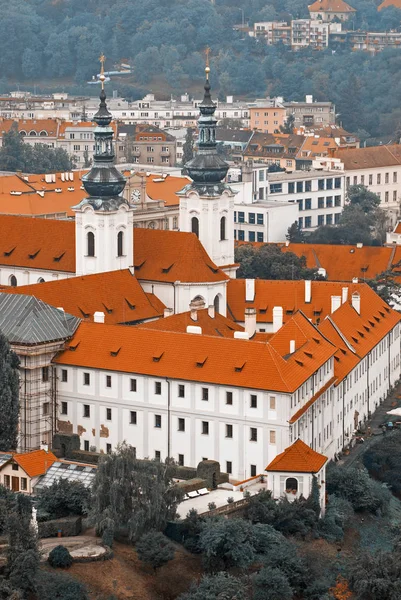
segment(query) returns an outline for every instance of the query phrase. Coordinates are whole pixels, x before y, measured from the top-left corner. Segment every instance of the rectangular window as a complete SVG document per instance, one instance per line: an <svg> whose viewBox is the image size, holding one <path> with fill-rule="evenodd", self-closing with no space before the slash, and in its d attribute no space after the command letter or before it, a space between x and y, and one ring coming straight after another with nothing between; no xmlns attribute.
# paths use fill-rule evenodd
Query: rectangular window
<svg viewBox="0 0 401 600"><path fill-rule="evenodd" d="M270 192L271 194L280 193L282 192L282 185L281 183L278 183L274 184L270 184Z"/></svg>
<svg viewBox="0 0 401 600"><path fill-rule="evenodd" d="M135 411L130 411L130 424L137 424L137 412Z"/></svg>
<svg viewBox="0 0 401 600"><path fill-rule="evenodd" d="M202 434L204 435L208 435L209 433L209 422L203 421L202 422Z"/></svg>
<svg viewBox="0 0 401 600"><path fill-rule="evenodd" d="M161 452L157 450L155 452L155 459L156 461L160 461L161 459Z"/></svg>
<svg viewBox="0 0 401 600"><path fill-rule="evenodd" d="M311 180L307 180L306 182L305 180L305 192L310 192L312 189L312 184Z"/></svg>
<svg viewBox="0 0 401 600"><path fill-rule="evenodd" d="M19 470L19 467L17 463L13 463L15 464L12 464L12 470L17 471Z"/></svg>
<svg viewBox="0 0 401 600"><path fill-rule="evenodd" d="M62 382L67 382L68 380L68 373L67 369L62 369L62 374L61 372L62 376Z"/></svg>
<svg viewBox="0 0 401 600"><path fill-rule="evenodd" d="M241 230L239 231L238 232L238 240L240 241L244 241L245 239L245 232Z"/></svg>
<svg viewBox="0 0 401 600"><path fill-rule="evenodd" d="M137 380L132 378L130 380L130 391L132 392L136 392L137 390Z"/></svg>
<svg viewBox="0 0 401 600"><path fill-rule="evenodd" d="M249 213L248 215L249 223L251 224L255 224L255 213Z"/></svg>
<svg viewBox="0 0 401 600"><path fill-rule="evenodd" d="M107 388L111 388L111 377L110 375L106 375L106 386Z"/></svg>
<svg viewBox="0 0 401 600"><path fill-rule="evenodd" d="M251 464L250 467L250 473L251 477L255 477L257 474L256 465Z"/></svg>
<svg viewBox="0 0 401 600"><path fill-rule="evenodd" d="M178 465L180 466L184 466L184 455L182 454L178 454Z"/></svg>
<svg viewBox="0 0 401 600"><path fill-rule="evenodd" d="M293 182L289 182L288 185L288 193L290 194L295 193L295 183Z"/></svg>
<svg viewBox="0 0 401 600"><path fill-rule="evenodd" d="M161 386L162 388L161 382L155 382L155 395L161 395Z"/></svg>
<svg viewBox="0 0 401 600"><path fill-rule="evenodd" d="M251 242L255 242L256 240L256 238L255 231L249 231L248 234L248 241Z"/></svg>
<svg viewBox="0 0 401 600"><path fill-rule="evenodd" d="M106 408L106 419L107 421L111 421L112 419L112 409L110 408Z"/></svg>
<svg viewBox="0 0 401 600"><path fill-rule="evenodd" d="M357 176L354 176L353 179L353 184L356 185L357 185Z"/></svg>
<svg viewBox="0 0 401 600"><path fill-rule="evenodd" d="M311 210L312 206L311 207L312 201L311 199L305 199L305 210Z"/></svg>
<svg viewBox="0 0 401 600"><path fill-rule="evenodd" d="M305 217L305 228L310 228L312 226L312 222L311 217Z"/></svg>
<svg viewBox="0 0 401 600"><path fill-rule="evenodd" d="M226 394L226 404L228 405L232 405L233 403L233 393L231 391L227 391Z"/></svg>
<svg viewBox="0 0 401 600"><path fill-rule="evenodd" d="M329 190L333 189L333 179L331 178L327 179L326 180L326 189Z"/></svg>
<svg viewBox="0 0 401 600"><path fill-rule="evenodd" d="M228 474L232 474L232 462L230 461L226 461L226 473Z"/></svg>
<svg viewBox="0 0 401 600"><path fill-rule="evenodd" d="M27 478L23 477L20 478L20 483L21 491L27 491Z"/></svg>
<svg viewBox="0 0 401 600"><path fill-rule="evenodd" d="M397 200L397 192L395 189L393 192L393 202L396 202Z"/></svg>
<svg viewBox="0 0 401 600"><path fill-rule="evenodd" d="M318 226L323 226L324 224L324 215L318 215Z"/></svg>
<svg viewBox="0 0 401 600"><path fill-rule="evenodd" d="M324 190L325 188L325 180L323 179L319 179L318 182L318 190Z"/></svg>
<svg viewBox="0 0 401 600"><path fill-rule="evenodd" d="M296 183L296 187L297 193L303 193L303 182L301 181L297 182Z"/></svg>
<svg viewBox="0 0 401 600"><path fill-rule="evenodd" d="M298 219L298 224L300 229L304 228L303 227L303 219L304 218L300 217Z"/></svg>
<svg viewBox="0 0 401 600"><path fill-rule="evenodd" d="M385 184L388 184L389 182L389 173L385 173Z"/></svg>
<svg viewBox="0 0 401 600"><path fill-rule="evenodd" d="M326 208L329 208L333 207L333 198L332 196L328 196L326 199Z"/></svg>
<svg viewBox="0 0 401 600"><path fill-rule="evenodd" d="M257 408L257 395L253 394L251 394L250 399L250 407L253 408Z"/></svg>
<svg viewBox="0 0 401 600"><path fill-rule="evenodd" d="M393 172L393 183L397 183L397 172Z"/></svg>
<svg viewBox="0 0 401 600"><path fill-rule="evenodd" d="M262 242L263 244L264 240L264 233L262 232L257 232L257 242Z"/></svg>
<svg viewBox="0 0 401 600"><path fill-rule="evenodd" d="M226 433L225 437L228 438L232 438L233 436L233 426L230 424L226 424Z"/></svg>
<svg viewBox="0 0 401 600"><path fill-rule="evenodd" d="M185 419L183 418L178 418L178 431L185 431Z"/></svg>
<svg viewBox="0 0 401 600"><path fill-rule="evenodd" d="M42 414L45 416L49 415L49 412L50 406L49 402L44 402L42 406Z"/></svg>
<svg viewBox="0 0 401 600"><path fill-rule="evenodd" d="M270 408L270 410L276 410L276 397L272 396L270 396L269 402Z"/></svg>
<svg viewBox="0 0 401 600"><path fill-rule="evenodd" d="M259 225L263 225L264 223L264 214L262 213L258 213L257 216L257 224Z"/></svg>
<svg viewBox="0 0 401 600"><path fill-rule="evenodd" d="M341 187L341 178L335 178L334 183L335 190L336 189L340 189Z"/></svg>
<svg viewBox="0 0 401 600"><path fill-rule="evenodd" d="M250 428L250 441L257 441L257 428Z"/></svg>
<svg viewBox="0 0 401 600"><path fill-rule="evenodd" d="M377 174L377 184L380 185L381 183L381 174Z"/></svg>
<svg viewBox="0 0 401 600"><path fill-rule="evenodd" d="M83 375L83 385L88 386L86 385L90 385L90 373L84 372Z"/></svg>
<svg viewBox="0 0 401 600"><path fill-rule="evenodd" d="M153 425L157 428L161 428L162 420L162 419L161 415L155 415L155 420L154 418L155 425Z"/></svg>
<svg viewBox="0 0 401 600"><path fill-rule="evenodd" d="M202 400L204 401L208 401L209 397L209 389L207 388L202 388Z"/></svg>
<svg viewBox="0 0 401 600"><path fill-rule="evenodd" d="M318 200L318 209L320 209L324 208L324 197L319 197Z"/></svg>
<svg viewBox="0 0 401 600"><path fill-rule="evenodd" d="M63 415L67 415L68 413L68 403L64 401L62 401L61 404L61 414Z"/></svg>
<svg viewBox="0 0 401 600"><path fill-rule="evenodd" d="M385 193L385 202L388 202L389 200L389 193L387 190Z"/></svg>
<svg viewBox="0 0 401 600"><path fill-rule="evenodd" d="M179 384L178 387L178 397L183 398L185 397L185 385L181 384Z"/></svg>
<svg viewBox="0 0 401 600"><path fill-rule="evenodd" d="M326 214L326 225L332 225L332 214L328 214L327 216Z"/></svg>
<svg viewBox="0 0 401 600"><path fill-rule="evenodd" d="M269 433L269 437L271 445L272 444L276 444L276 432L275 430L271 430Z"/></svg>
<svg viewBox="0 0 401 600"><path fill-rule="evenodd" d="M90 405L83 405L83 417L88 418L90 417Z"/></svg>
<svg viewBox="0 0 401 600"><path fill-rule="evenodd" d="M342 206L341 205L341 197L342 196L338 195L334 197L335 206L338 207Z"/></svg>
<svg viewBox="0 0 401 600"><path fill-rule="evenodd" d="M8 475L4 475L4 487L7 487L5 488L10 489L10 476Z"/></svg>
<svg viewBox="0 0 401 600"><path fill-rule="evenodd" d="M372 185L373 183L373 176L371 173L369 176L369 185Z"/></svg>
<svg viewBox="0 0 401 600"><path fill-rule="evenodd" d="M260 170L259 171L259 181L264 181L264 170L262 169Z"/></svg>
<svg viewBox="0 0 401 600"><path fill-rule="evenodd" d="M301 199L297 200L297 202L299 207L299 211L302 211L303 209L303 201L304 200Z"/></svg>
<svg viewBox="0 0 401 600"><path fill-rule="evenodd" d="M365 176L363 175L361 175L361 185L364 185L365 181Z"/></svg>
<svg viewBox="0 0 401 600"><path fill-rule="evenodd" d="M335 224L339 224L340 220L340 215L341 217L340 213L336 213L334 216L334 220Z"/></svg>
<svg viewBox="0 0 401 600"><path fill-rule="evenodd" d="M90 450L89 442L88 440L84 440L84 451L89 452Z"/></svg>
<svg viewBox="0 0 401 600"><path fill-rule="evenodd" d="M245 213L240 211L238 213L238 222L240 223L244 223L245 221Z"/></svg>
<svg viewBox="0 0 401 600"><path fill-rule="evenodd" d="M42 382L48 382L49 380L49 367L47 366L43 367L42 368Z"/></svg>
<svg viewBox="0 0 401 600"><path fill-rule="evenodd" d="M106 453L109 454L112 452L112 445L109 443L107 443L106 446Z"/></svg>

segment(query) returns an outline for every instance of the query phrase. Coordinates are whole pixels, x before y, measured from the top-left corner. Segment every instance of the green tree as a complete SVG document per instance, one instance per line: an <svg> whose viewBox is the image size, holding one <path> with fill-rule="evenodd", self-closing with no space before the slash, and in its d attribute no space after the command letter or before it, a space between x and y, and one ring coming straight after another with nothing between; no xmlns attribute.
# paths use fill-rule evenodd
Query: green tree
<svg viewBox="0 0 401 600"><path fill-rule="evenodd" d="M17 356L11 349L6 337L0 331L0 405L2 417L0 420L0 451L8 451L17 448L18 434L19 402L19 360Z"/></svg>
<svg viewBox="0 0 401 600"><path fill-rule="evenodd" d="M401 299L401 286L397 279L397 275L391 271L385 271L378 274L375 278L366 280L364 281L388 304L393 305L394 303L399 304Z"/></svg>
<svg viewBox="0 0 401 600"><path fill-rule="evenodd" d="M84 585L75 579L65 574L56 572L52 573L48 571L40 571L37 578L37 598L41 600L89 600L88 594Z"/></svg>
<svg viewBox="0 0 401 600"><path fill-rule="evenodd" d="M50 517L55 519L72 515L87 515L91 493L89 488L79 481L70 481L64 478L61 478L53 482L51 486L42 488L37 495L37 507L39 512L49 513Z"/></svg>
<svg viewBox="0 0 401 600"><path fill-rule="evenodd" d="M185 141L183 145L183 150L182 165L185 166L187 162L193 159L194 153L194 140L193 136L195 131L189 127L186 134Z"/></svg>
<svg viewBox="0 0 401 600"><path fill-rule="evenodd" d="M294 243L303 243L305 240L305 236L303 231L300 227L298 221L295 221L288 229L286 236L286 238L289 242Z"/></svg>
<svg viewBox="0 0 401 600"><path fill-rule="evenodd" d="M351 185L347 191L347 200L351 205L356 206L360 206L365 214L373 213L380 205L380 199L378 195L368 190L367 186L361 185Z"/></svg>
<svg viewBox="0 0 401 600"><path fill-rule="evenodd" d="M294 132L295 120L295 116L292 112L287 118L284 125L279 127L282 134L291 134Z"/></svg>
<svg viewBox="0 0 401 600"><path fill-rule="evenodd" d="M141 561L150 565L155 571L159 568L173 559L175 554L174 548L170 541L160 532L154 531L150 531L142 536L136 544L136 548L138 556Z"/></svg>
<svg viewBox="0 0 401 600"><path fill-rule="evenodd" d="M254 587L253 600L293 600L293 591L287 577L283 572L276 568L265 567L253 577L253 585Z"/></svg>
<svg viewBox="0 0 401 600"><path fill-rule="evenodd" d="M312 482L312 487L311 492L306 502L307 506L315 512L317 517L319 517L321 512L320 499L320 494L319 487L317 479L315 475L313 475Z"/></svg>
<svg viewBox="0 0 401 600"><path fill-rule="evenodd" d="M292 280L305 279L315 279L317 276L317 269L309 269L306 264L306 258L303 256L299 257L291 252L284 252L278 246L272 245L264 245L258 248L248 245L241 245L236 248L235 253L235 261L241 264L236 275L240 278L251 278Z"/></svg>
<svg viewBox="0 0 401 600"><path fill-rule="evenodd" d="M175 518L177 507L182 497L182 493L173 483L171 466L157 461L136 460L135 449L129 445L121 444L116 451L101 458L93 484L93 516L98 532L102 533L107 528L113 527L115 531L120 529L126 531L131 541L136 541L147 531L154 529L160 531L164 529L166 522Z"/></svg>
<svg viewBox="0 0 401 600"><path fill-rule="evenodd" d="M342 468L334 467L328 469L326 478L327 492L349 501L352 505L355 511L365 511L375 513L379 511L384 512L387 510L391 497L389 490L370 478L366 469L360 468Z"/></svg>
<svg viewBox="0 0 401 600"><path fill-rule="evenodd" d="M356 559L350 574L350 580L351 590L356 594L356 600L398 600L401 596L401 563L400 556L397 552L393 553L387 552L378 552L374 554L366 553Z"/></svg>
<svg viewBox="0 0 401 600"><path fill-rule="evenodd" d="M239 579L224 572L221 572L214 575L203 576L199 584L193 583L189 591L179 596L178 600L246 600L248 597L244 583Z"/></svg>
<svg viewBox="0 0 401 600"><path fill-rule="evenodd" d="M69 568L72 564L73 560L71 555L69 551L64 545L59 545L53 548L49 554L48 559L49 564L54 568Z"/></svg>
<svg viewBox="0 0 401 600"><path fill-rule="evenodd" d="M91 166L92 162L92 161L89 156L89 153L87 149L86 148L83 154L84 164L84 168L88 168Z"/></svg>

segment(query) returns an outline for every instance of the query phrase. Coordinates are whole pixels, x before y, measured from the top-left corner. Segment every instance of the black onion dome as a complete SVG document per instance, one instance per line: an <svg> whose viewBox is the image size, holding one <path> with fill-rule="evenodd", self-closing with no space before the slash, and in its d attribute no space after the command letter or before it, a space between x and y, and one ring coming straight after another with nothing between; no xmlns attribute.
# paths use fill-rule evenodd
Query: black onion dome
<svg viewBox="0 0 401 600"><path fill-rule="evenodd" d="M216 135L216 131L217 121L214 115L216 109L216 105L212 100L210 91L211 87L207 76L204 88L204 96L202 101L199 106L200 112L200 116L198 120L199 135L198 142L198 150L196 156L185 165L186 170L193 181L200 184L214 184L219 183L226 177L229 166L220 156L217 152Z"/></svg>

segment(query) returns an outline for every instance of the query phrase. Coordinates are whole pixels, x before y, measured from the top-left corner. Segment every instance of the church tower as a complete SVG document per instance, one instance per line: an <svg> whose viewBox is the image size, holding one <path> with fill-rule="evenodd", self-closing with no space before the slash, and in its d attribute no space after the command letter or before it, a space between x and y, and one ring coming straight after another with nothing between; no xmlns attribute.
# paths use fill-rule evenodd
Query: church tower
<svg viewBox="0 0 401 600"><path fill-rule="evenodd" d="M95 149L92 168L82 179L84 187L89 196L72 208L75 212L76 236L76 275L82 275L124 269L133 265L133 210L125 199L121 195L126 183L125 177L114 166L113 130L111 126L112 116L107 107L104 86L105 77L104 72L104 56L100 56L101 72L100 76L101 84L100 102L99 109L93 118L97 125L95 132Z"/></svg>
<svg viewBox="0 0 401 600"><path fill-rule="evenodd" d="M217 121L214 115L217 106L211 99L209 78L210 68L207 60L203 102L199 105L200 115L198 122L199 134L197 155L184 166L193 182L176 194L180 197L180 230L195 233L215 264L223 268L229 274L234 274L233 266L234 260L234 191L228 186L222 182L226 175L229 167L217 152L216 137L216 129Z"/></svg>

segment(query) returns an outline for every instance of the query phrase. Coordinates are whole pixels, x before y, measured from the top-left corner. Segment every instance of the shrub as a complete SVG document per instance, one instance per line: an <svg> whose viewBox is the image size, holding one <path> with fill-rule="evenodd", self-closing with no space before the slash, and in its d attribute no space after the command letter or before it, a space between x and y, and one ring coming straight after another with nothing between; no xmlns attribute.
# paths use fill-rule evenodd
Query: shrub
<svg viewBox="0 0 401 600"><path fill-rule="evenodd" d="M174 548L171 543L162 533L155 531L151 531L141 537L136 546L137 553L140 560L152 566L155 571L162 566L174 558L175 552Z"/></svg>
<svg viewBox="0 0 401 600"><path fill-rule="evenodd" d="M87 515L90 496L90 490L80 482L76 481L71 481L61 478L48 487L43 488L38 495L38 511L49 514L52 519L60 518L72 515Z"/></svg>
<svg viewBox="0 0 401 600"><path fill-rule="evenodd" d="M178 600L215 600L219 598L226 600L246 600L247 596L243 581L224 572L220 572L209 576L203 576L199 583L193 583L189 591L179 596Z"/></svg>
<svg viewBox="0 0 401 600"><path fill-rule="evenodd" d="M324 518L320 519L319 524L319 534L325 539L329 541L342 541L344 534L344 530L351 519L354 512L350 502L342 498L333 495L329 496L329 500Z"/></svg>
<svg viewBox="0 0 401 600"><path fill-rule="evenodd" d="M254 589L253 600L293 600L293 591L287 577L283 572L276 568L264 567L253 579L253 583Z"/></svg>
<svg viewBox="0 0 401 600"><path fill-rule="evenodd" d="M234 498L232 497L228 497L227 499L227 503L229 504L234 503Z"/></svg>
<svg viewBox="0 0 401 600"><path fill-rule="evenodd" d="M380 511L385 512L387 509L391 498L391 494L387 488L370 478L366 469L333 467L327 471L327 493L335 495L349 501L352 505L355 511L365 511L373 513Z"/></svg>
<svg viewBox="0 0 401 600"><path fill-rule="evenodd" d="M62 545L57 545L49 554L48 561L50 565L54 568L69 568L72 564L73 560L67 548Z"/></svg>
<svg viewBox="0 0 401 600"><path fill-rule="evenodd" d="M371 476L387 484L395 495L401 498L401 473L399 467L401 460L401 431L394 431L383 436L369 446L363 455L363 464L368 470Z"/></svg>
<svg viewBox="0 0 401 600"><path fill-rule="evenodd" d="M193 553L200 553L201 551L199 544L199 538L202 528L203 524L205 521L205 517L199 515L196 509L191 509L188 513L183 523L183 535L184 539L183 543L186 549Z"/></svg>
<svg viewBox="0 0 401 600"><path fill-rule="evenodd" d="M37 598L41 600L89 600L89 598L85 586L70 576L56 572L52 573L47 571L39 571L37 582Z"/></svg>
<svg viewBox="0 0 401 600"><path fill-rule="evenodd" d="M209 511L211 511L215 509L216 509L216 505L215 502L210 502L209 501L208 506Z"/></svg>
<svg viewBox="0 0 401 600"><path fill-rule="evenodd" d="M114 532L112 528L107 528L103 531L102 538L102 543L107 546L111 548L113 546L114 536Z"/></svg>

